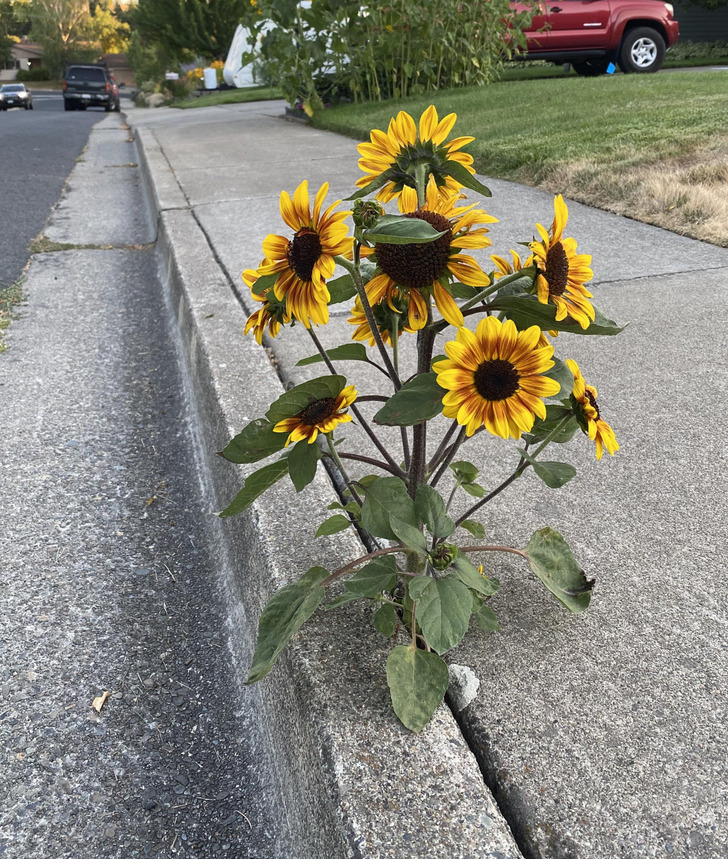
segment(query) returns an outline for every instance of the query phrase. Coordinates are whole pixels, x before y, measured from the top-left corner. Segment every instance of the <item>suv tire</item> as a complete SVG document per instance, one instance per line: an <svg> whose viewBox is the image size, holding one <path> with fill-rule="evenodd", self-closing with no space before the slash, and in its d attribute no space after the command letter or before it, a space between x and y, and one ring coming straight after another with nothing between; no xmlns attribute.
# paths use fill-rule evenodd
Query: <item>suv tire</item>
<svg viewBox="0 0 728 859"><path fill-rule="evenodd" d="M628 31L625 35L620 49L618 62L621 69L624 73L654 73L660 69L664 61L666 49L665 42L661 34L652 28L644 27L638 27Z"/></svg>
<svg viewBox="0 0 728 859"><path fill-rule="evenodd" d="M610 59L588 59L581 61L575 61L571 63L572 67L577 74L581 76L591 77L600 76L605 74L610 63Z"/></svg>
<svg viewBox="0 0 728 859"><path fill-rule="evenodd" d="M69 100L68 99L64 99L64 110L67 111L71 111L75 109L75 105Z"/></svg>

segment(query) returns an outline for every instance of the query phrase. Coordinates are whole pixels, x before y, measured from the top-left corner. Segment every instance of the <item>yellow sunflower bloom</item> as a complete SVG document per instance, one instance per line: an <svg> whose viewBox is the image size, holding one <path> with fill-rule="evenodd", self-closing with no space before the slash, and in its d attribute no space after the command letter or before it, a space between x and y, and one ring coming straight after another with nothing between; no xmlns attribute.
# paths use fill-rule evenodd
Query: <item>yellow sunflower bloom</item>
<svg viewBox="0 0 728 859"><path fill-rule="evenodd" d="M242 276L243 280L250 289L252 299L264 305L247 319L244 331L247 335L252 328L257 343L261 346L264 333L267 327L270 338L274 339L280 331L281 325L290 323L291 317L286 308L285 302L279 302L275 297L271 287L259 293L254 287L259 278L258 271L251 269L246 269ZM263 259L261 266L271 262Z"/></svg>
<svg viewBox="0 0 728 859"><path fill-rule="evenodd" d="M374 346L376 342L359 297L355 298L355 304L351 311L351 315L347 321L357 327L351 338L356 341L368 341L369 346ZM372 307L377 326L383 342L387 345L392 345L392 322L391 315L383 303ZM414 331L408 324L397 325L397 333L399 337L403 332L410 333ZM394 312L400 315L403 311L403 307Z"/></svg>
<svg viewBox="0 0 728 859"><path fill-rule="evenodd" d="M587 385L576 362L569 358L566 363L574 377L574 384L572 396L572 401L575 402L577 419L584 432L596 443L596 459L601 460L605 448L612 457L619 449L615 434L609 424L601 418L597 402L597 388Z"/></svg>
<svg viewBox="0 0 728 859"><path fill-rule="evenodd" d="M347 236L348 228L341 222L351 213L347 211L334 212L340 201L336 201L322 213L321 210L329 185L325 182L317 193L311 211L307 182L303 181L297 188L292 199L287 192L281 192L280 209L283 220L294 232L292 239L270 233L262 244L266 261L256 272L258 276L279 274L273 290L278 301L286 301L288 312L307 327L328 323L328 303L330 295L325 282L334 275L336 255L349 253L353 239Z"/></svg>
<svg viewBox="0 0 728 859"><path fill-rule="evenodd" d="M327 434L333 431L337 425L352 421L352 416L344 411L356 400L357 392L354 386L346 386L336 398L326 398L315 400L296 415L279 421L273 428L274 432L289 434L285 444L286 448L290 443L305 440L310 444L314 443L319 433Z"/></svg>
<svg viewBox="0 0 728 859"><path fill-rule="evenodd" d="M480 320L475 333L462 326L457 332L456 339L445 344L447 359L433 363L438 384L448 391L443 398L444 416L455 420L466 429L466 435L471 436L483 425L493 436L518 438L532 429L535 417L546 418L544 398L557 394L561 388L558 382L543 375L553 366L553 346L539 346L541 332L537 325L520 332L511 320L502 321L490 316Z"/></svg>
<svg viewBox="0 0 728 859"><path fill-rule="evenodd" d="M572 318L585 330L595 318L594 309L588 299L594 296L583 285L593 277L590 255L576 253L577 243L573 238L564 238L563 234L568 216L568 210L562 196L558 195L554 202L555 216L549 232L539 223L537 228L542 240L531 242L529 246L538 269L537 282L537 295L540 302L546 304L550 302L556 306L556 320L561 321L568 317Z"/></svg>
<svg viewBox="0 0 728 859"><path fill-rule="evenodd" d="M490 279L473 257L459 252L464 248L482 248L491 245L485 225L498 221L480 208L457 205L465 196L457 192L441 197L434 179L427 184L425 205L418 209L416 192L410 188L403 189L399 202L400 208L405 216L425 221L444 235L432 242L408 244L376 244L374 250L378 270L366 286L367 295L372 306L385 302L396 312L395 299L407 298L408 325L414 332L427 325L430 294L434 298L436 306L445 320L456 327L462 326L464 320L461 312L445 283L453 279L470 286L485 287L490 285Z"/></svg>
<svg viewBox="0 0 728 859"><path fill-rule="evenodd" d="M462 147L473 141L474 137L459 137L446 142L457 118L456 114L450 113L440 121L435 107L431 104L423 113L417 125L412 117L402 110L390 121L387 132L375 129L370 132L370 141L359 145L359 167L366 174L355 183L359 187L365 187L387 170L396 169L396 175L377 192L376 198L386 203L398 195L404 187L414 187L414 167L426 159L442 195L458 190L462 186L451 177L438 171L438 167L446 166L447 161L457 162L471 173L475 173L472 156L460 151Z"/></svg>

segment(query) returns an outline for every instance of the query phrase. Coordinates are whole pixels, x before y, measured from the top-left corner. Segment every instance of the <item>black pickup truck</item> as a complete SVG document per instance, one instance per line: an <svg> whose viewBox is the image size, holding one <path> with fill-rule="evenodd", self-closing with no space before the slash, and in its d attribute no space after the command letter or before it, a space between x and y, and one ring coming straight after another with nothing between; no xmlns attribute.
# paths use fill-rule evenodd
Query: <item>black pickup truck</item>
<svg viewBox="0 0 728 859"><path fill-rule="evenodd" d="M107 112L120 110L120 103L118 87L105 65L95 64L70 64L65 71L63 81L64 110L84 110L90 106L103 106Z"/></svg>

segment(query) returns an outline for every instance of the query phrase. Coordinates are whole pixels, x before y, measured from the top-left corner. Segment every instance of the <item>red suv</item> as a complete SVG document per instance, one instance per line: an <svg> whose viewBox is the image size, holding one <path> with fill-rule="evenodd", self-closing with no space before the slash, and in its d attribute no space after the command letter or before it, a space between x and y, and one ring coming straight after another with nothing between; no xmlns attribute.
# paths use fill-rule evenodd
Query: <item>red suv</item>
<svg viewBox="0 0 728 859"><path fill-rule="evenodd" d="M533 13L533 19L525 34L527 38L527 53L521 58L545 60L560 64L569 62L578 74L592 76L605 73L610 63L618 64L622 71L639 73L656 72L662 65L667 49L676 43L679 33L679 24L675 19L673 6L660 0L551 0L515 1L512 6L516 12Z"/></svg>

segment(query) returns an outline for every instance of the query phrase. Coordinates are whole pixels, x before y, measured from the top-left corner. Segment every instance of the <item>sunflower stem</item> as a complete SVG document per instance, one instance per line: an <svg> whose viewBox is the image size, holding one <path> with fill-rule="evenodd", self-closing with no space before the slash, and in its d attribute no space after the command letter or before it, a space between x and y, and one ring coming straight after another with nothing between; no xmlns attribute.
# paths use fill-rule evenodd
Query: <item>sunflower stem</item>
<svg viewBox="0 0 728 859"><path fill-rule="evenodd" d="M402 545L380 549L360 557L340 568L333 573L320 583L323 588L338 578L348 573L365 562L384 555L396 553L407 553L411 551L406 547ZM403 575L412 577L417 574L398 570L398 575Z"/></svg>
<svg viewBox="0 0 728 859"><path fill-rule="evenodd" d="M463 514L456 522L456 526L458 526L500 493L518 478L532 464L521 456L521 458L518 465L512 475L505 480L490 493L479 501ZM556 436L571 417L571 412L559 422L556 427L546 438L543 442L530 456L535 459Z"/></svg>
<svg viewBox="0 0 728 859"><path fill-rule="evenodd" d="M392 359L395 372L399 377L399 314L395 313L391 314L392 329L390 333L391 334L392 348Z"/></svg>
<svg viewBox="0 0 728 859"><path fill-rule="evenodd" d="M401 472L398 465L388 452L382 443L372 429L356 405L353 402L350 408L357 420L379 452L391 467L397 469ZM329 370L333 375L338 375L334 366L311 326L307 330L324 362Z"/></svg>
<svg viewBox="0 0 728 859"><path fill-rule="evenodd" d="M340 453L339 456L343 459L348 459L365 463L377 467L394 475L405 481L407 475L399 468L395 468L387 463L373 458L358 454L348 453Z"/></svg>
<svg viewBox="0 0 728 859"><path fill-rule="evenodd" d="M483 289L472 298L460 305L460 310L464 313L474 307L484 299L501 288L524 277L524 270L522 269L496 280L489 286ZM445 329L449 323L444 319L434 325L435 331L439 332Z"/></svg>
<svg viewBox="0 0 728 859"><path fill-rule="evenodd" d="M417 193L417 199L418 209L424 206L426 202L426 186L428 177L427 172L429 166L424 163L418 163L415 167L415 185Z"/></svg>
<svg viewBox="0 0 728 859"><path fill-rule="evenodd" d="M358 267L343 256L337 256L334 260L350 273L364 310L367 321L395 390L399 390L402 385L379 331Z"/></svg>
<svg viewBox="0 0 728 859"><path fill-rule="evenodd" d="M466 438L466 427L461 427L460 433L449 449L437 473L431 482L431 486L435 487L452 461L457 451Z"/></svg>
<svg viewBox="0 0 728 859"><path fill-rule="evenodd" d="M409 494L414 500L418 485L426 480L426 463L427 451L426 447L427 433L427 422L423 421L413 427L413 442L411 459L409 471ZM427 373L430 368L434 336L431 332L431 325L427 325L424 329L418 330L417 343L417 350L418 358L417 375ZM428 302L428 322L431 322L431 309Z"/></svg>
<svg viewBox="0 0 728 859"><path fill-rule="evenodd" d="M351 495L352 499L361 506L363 504L361 497L353 487L351 479L346 470L336 449L330 432L326 436L329 452L344 480L347 490Z"/></svg>
<svg viewBox="0 0 728 859"><path fill-rule="evenodd" d="M442 457L454 433L457 429L458 425L456 421L452 421L450 427L446 432L436 452L427 467L427 475L431 474L439 464Z"/></svg>

